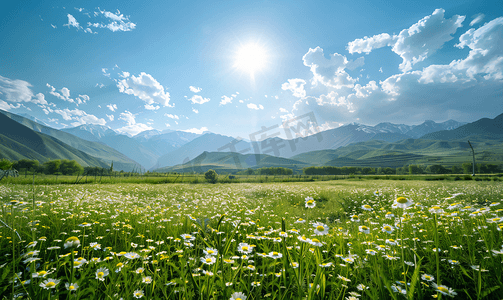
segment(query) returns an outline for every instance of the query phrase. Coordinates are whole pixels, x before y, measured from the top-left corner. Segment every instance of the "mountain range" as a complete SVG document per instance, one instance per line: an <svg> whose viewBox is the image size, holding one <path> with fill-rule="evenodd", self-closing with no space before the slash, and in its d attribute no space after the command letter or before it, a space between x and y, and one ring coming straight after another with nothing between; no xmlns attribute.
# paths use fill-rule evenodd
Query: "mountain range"
<svg viewBox="0 0 503 300"><path fill-rule="evenodd" d="M503 138L503 114L493 119L484 118L472 123L463 123L452 120L440 123L428 120L419 125L410 125L387 123L380 123L374 126L352 123L336 128L290 139L283 139L276 137L281 130L261 131L250 135L249 140L239 140L229 136L208 132L201 134L170 130L148 130L133 136L121 134L106 126L88 124L75 127L58 130L34 121L29 115L21 116L0 110L0 116L5 116L32 131L50 137L52 148L54 139L71 148L66 148L69 152L83 153L96 159L97 165L109 165L113 160L115 169L128 171L140 167L144 170L178 170L203 165L229 167L227 160L231 158L244 168L270 166L296 166L300 168L309 165L337 165L352 164L361 165L367 163L374 165L391 160L389 164L394 166L412 161L443 161L447 152L454 155L456 151L466 151L466 137L479 147L497 153L496 147ZM18 151L2 147L0 158L17 159L27 157L38 157L43 161L57 157L40 153L38 156L28 150L17 145L21 137L17 134L17 140L7 134L12 130L8 127L3 127L2 138ZM303 127L298 126L284 129L287 136L295 136L296 129ZM92 163L80 158L83 165ZM253 156L256 162L250 163ZM50 142L44 137L43 142Z"/></svg>

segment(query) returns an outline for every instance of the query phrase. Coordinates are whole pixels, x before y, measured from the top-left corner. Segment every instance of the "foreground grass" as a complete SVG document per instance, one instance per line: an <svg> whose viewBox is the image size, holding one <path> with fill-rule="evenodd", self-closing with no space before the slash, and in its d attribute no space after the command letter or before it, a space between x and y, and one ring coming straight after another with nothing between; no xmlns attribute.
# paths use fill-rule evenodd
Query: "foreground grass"
<svg viewBox="0 0 503 300"><path fill-rule="evenodd" d="M19 298L44 299L131 299L135 298L202 299L311 299L414 299L459 297L469 299L503 299L502 278L502 213L503 183L494 182L354 181L339 180L328 182L213 185L197 185L103 184L34 186L5 184L0 186L2 206L0 236L0 291L5 299Z"/></svg>

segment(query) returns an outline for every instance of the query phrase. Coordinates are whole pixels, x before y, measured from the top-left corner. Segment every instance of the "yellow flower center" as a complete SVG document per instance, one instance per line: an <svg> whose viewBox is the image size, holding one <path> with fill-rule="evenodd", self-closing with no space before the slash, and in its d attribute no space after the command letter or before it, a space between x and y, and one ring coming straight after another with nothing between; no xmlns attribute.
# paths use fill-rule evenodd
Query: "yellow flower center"
<svg viewBox="0 0 503 300"><path fill-rule="evenodd" d="M384 230L387 231L391 231L391 227L389 226L384 226Z"/></svg>
<svg viewBox="0 0 503 300"><path fill-rule="evenodd" d="M358 219L360 218L356 215L353 215L352 218L354 219Z"/></svg>
<svg viewBox="0 0 503 300"><path fill-rule="evenodd" d="M312 239L313 242L317 243L321 242L317 239L316 238Z"/></svg>
<svg viewBox="0 0 503 300"><path fill-rule="evenodd" d="M303 221L303 219L301 218L299 218L298 221Z"/></svg>
<svg viewBox="0 0 503 300"><path fill-rule="evenodd" d="M315 228L319 231L324 231L325 228L322 226L320 225Z"/></svg>
<svg viewBox="0 0 503 300"><path fill-rule="evenodd" d="M398 197L396 201L399 203L403 204L407 203L407 199L404 197Z"/></svg>
<svg viewBox="0 0 503 300"><path fill-rule="evenodd" d="M273 252L273 256L278 256L279 253L277 252Z"/></svg>
<svg viewBox="0 0 503 300"><path fill-rule="evenodd" d="M37 275L44 275L48 273L45 271L41 271L37 273L39 274Z"/></svg>
<svg viewBox="0 0 503 300"><path fill-rule="evenodd" d="M124 266L123 265L123 263L119 263L115 266L120 267Z"/></svg>
<svg viewBox="0 0 503 300"><path fill-rule="evenodd" d="M46 285L46 287L50 288L55 286L56 284L55 283L51 281L52 282L48 282Z"/></svg>
<svg viewBox="0 0 503 300"><path fill-rule="evenodd" d="M438 290L440 290L442 292L446 292L447 294L448 290L448 289L444 287L440 286L438 286Z"/></svg>
<svg viewBox="0 0 503 300"><path fill-rule="evenodd" d="M363 229L361 230L368 230L368 227L364 226L360 227Z"/></svg>
<svg viewBox="0 0 503 300"><path fill-rule="evenodd" d="M308 239L304 236L302 236L302 239L304 240Z"/></svg>
<svg viewBox="0 0 503 300"><path fill-rule="evenodd" d="M308 199L307 204L311 204L315 201L312 200L309 200Z"/></svg>
<svg viewBox="0 0 503 300"><path fill-rule="evenodd" d="M242 249L242 250L247 251L248 251L248 247L247 246L243 246Z"/></svg>
<svg viewBox="0 0 503 300"><path fill-rule="evenodd" d="M372 207L369 205L364 205L364 208L369 209Z"/></svg>
<svg viewBox="0 0 503 300"><path fill-rule="evenodd" d="M72 284L70 287L69 285L69 290L74 290L75 288Z"/></svg>
<svg viewBox="0 0 503 300"><path fill-rule="evenodd" d="M433 208L432 206L432 209L437 210L442 209L438 206L434 206Z"/></svg>
<svg viewBox="0 0 503 300"><path fill-rule="evenodd" d="M212 250L208 250L208 252L207 250L208 254L212 254L215 252Z"/></svg>
<svg viewBox="0 0 503 300"><path fill-rule="evenodd" d="M211 258L207 258L206 261L208 263L210 263L212 261Z"/></svg>
<svg viewBox="0 0 503 300"><path fill-rule="evenodd" d="M103 277L104 276L104 272L98 272L97 276L98 274L98 277Z"/></svg>
<svg viewBox="0 0 503 300"><path fill-rule="evenodd" d="M240 298L236 298L236 300L243 300Z"/></svg>

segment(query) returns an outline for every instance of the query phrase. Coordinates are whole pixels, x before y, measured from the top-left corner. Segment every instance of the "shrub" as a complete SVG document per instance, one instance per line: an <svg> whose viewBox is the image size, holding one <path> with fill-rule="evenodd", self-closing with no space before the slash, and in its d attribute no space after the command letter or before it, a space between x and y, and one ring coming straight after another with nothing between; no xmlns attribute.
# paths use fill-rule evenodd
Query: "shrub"
<svg viewBox="0 0 503 300"><path fill-rule="evenodd" d="M215 170L209 169L205 174L205 178L209 183L213 183L213 184L217 182L218 175Z"/></svg>

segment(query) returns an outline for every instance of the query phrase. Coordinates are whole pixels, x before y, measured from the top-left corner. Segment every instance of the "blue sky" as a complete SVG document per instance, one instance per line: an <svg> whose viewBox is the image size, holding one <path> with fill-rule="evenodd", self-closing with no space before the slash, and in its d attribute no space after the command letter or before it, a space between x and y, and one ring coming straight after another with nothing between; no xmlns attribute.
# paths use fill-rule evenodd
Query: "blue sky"
<svg viewBox="0 0 503 300"><path fill-rule="evenodd" d="M263 128L282 127L283 122L312 113L316 119L313 130L324 130L352 122L374 125L381 122L419 124L428 119L440 122L450 119L468 122L484 117L492 118L503 112L503 14L500 1L354 1L343 3L336 1L164 1L152 2L114 1L99 2L93 1L10 1L0 4L0 108L19 114L28 113L56 128L72 127L82 124L100 124L125 133L134 134L146 129L205 131L246 138Z"/></svg>

